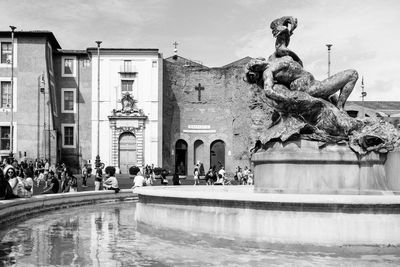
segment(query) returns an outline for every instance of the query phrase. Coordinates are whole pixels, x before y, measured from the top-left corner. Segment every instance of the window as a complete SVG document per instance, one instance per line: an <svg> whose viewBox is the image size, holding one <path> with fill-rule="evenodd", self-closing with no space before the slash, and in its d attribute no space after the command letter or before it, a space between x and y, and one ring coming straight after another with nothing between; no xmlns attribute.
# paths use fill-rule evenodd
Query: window
<svg viewBox="0 0 400 267"><path fill-rule="evenodd" d="M124 72L132 72L132 61L130 60L124 60Z"/></svg>
<svg viewBox="0 0 400 267"><path fill-rule="evenodd" d="M76 72L76 58L74 57L63 57L62 60L62 76L65 77L74 77Z"/></svg>
<svg viewBox="0 0 400 267"><path fill-rule="evenodd" d="M131 80L121 80L121 91L122 93L127 92L131 92L133 89L133 82L135 81Z"/></svg>
<svg viewBox="0 0 400 267"><path fill-rule="evenodd" d="M0 101L1 108L11 108L11 81L1 81L1 103Z"/></svg>
<svg viewBox="0 0 400 267"><path fill-rule="evenodd" d="M62 124L62 146L65 148L75 148L75 125L73 124Z"/></svg>
<svg viewBox="0 0 400 267"><path fill-rule="evenodd" d="M88 59L83 59L82 67L83 66L85 68L90 67L91 63L92 62Z"/></svg>
<svg viewBox="0 0 400 267"><path fill-rule="evenodd" d="M76 106L75 100L76 96L76 92L75 88L63 88L62 91L62 103L61 101L62 107L62 112L65 113L75 113L75 104Z"/></svg>
<svg viewBox="0 0 400 267"><path fill-rule="evenodd" d="M10 126L0 126L0 150L10 150Z"/></svg>
<svg viewBox="0 0 400 267"><path fill-rule="evenodd" d="M12 43L10 42L2 42L1 45L1 63L11 64L11 59L12 47Z"/></svg>

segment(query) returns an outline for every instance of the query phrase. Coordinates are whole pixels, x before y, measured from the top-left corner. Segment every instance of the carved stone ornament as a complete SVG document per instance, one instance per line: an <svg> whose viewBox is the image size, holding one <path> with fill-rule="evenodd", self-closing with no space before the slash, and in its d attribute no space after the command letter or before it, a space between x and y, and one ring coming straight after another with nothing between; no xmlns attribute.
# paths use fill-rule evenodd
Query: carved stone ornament
<svg viewBox="0 0 400 267"><path fill-rule="evenodd" d="M268 59L258 58L252 60L245 66L245 81L256 86L253 95L251 107L252 114L257 114L258 123L255 127L255 151L266 146L268 142L277 140L284 141L289 139L298 138L318 141L322 144L330 143L347 142L354 151L360 154L364 154L370 151L385 153L400 145L400 133L389 123L368 118L364 119L350 117L344 110L344 106L358 79L358 71L350 69L340 72L322 81L316 80L312 74L303 69L303 62L296 54L288 48L290 37L297 26L297 18L287 16L274 20L270 26L274 37L276 38L275 51ZM271 119L266 111L272 108L275 109Z"/></svg>
<svg viewBox="0 0 400 267"><path fill-rule="evenodd" d="M121 110L113 110L113 116L145 116L145 115L142 109L138 109L136 106L137 100L136 100L128 93L127 93L123 95L121 100L122 108Z"/></svg>

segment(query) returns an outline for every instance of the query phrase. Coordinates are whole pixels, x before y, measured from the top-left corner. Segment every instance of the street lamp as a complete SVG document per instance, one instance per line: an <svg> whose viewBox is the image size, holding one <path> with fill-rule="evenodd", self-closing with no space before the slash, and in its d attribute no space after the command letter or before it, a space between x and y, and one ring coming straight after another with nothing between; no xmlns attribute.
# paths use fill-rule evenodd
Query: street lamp
<svg viewBox="0 0 400 267"><path fill-rule="evenodd" d="M11 46L11 91L10 96L11 94L10 101L11 114L10 137L10 158L13 159L13 149L14 151L13 145L14 137L13 139L14 130L13 132L14 117L13 102L13 98L14 72L14 63L13 65L14 59L14 32L16 28L15 26L9 26L11 29L11 41L12 39Z"/></svg>
<svg viewBox="0 0 400 267"><path fill-rule="evenodd" d="M361 87L362 91L361 93L362 103L362 115L361 113L362 118L365 118L365 112L364 99L367 95L367 93L364 89L364 79L362 75Z"/></svg>
<svg viewBox="0 0 400 267"><path fill-rule="evenodd" d="M326 45L328 49L328 79L330 76L330 67L331 63L330 58L330 53L332 45L333 44L326 44Z"/></svg>
<svg viewBox="0 0 400 267"><path fill-rule="evenodd" d="M99 153L100 141L100 46L102 42L103 41L96 41L97 46L98 66L97 93L97 153L95 161L95 166L96 168L100 168L101 166L101 162Z"/></svg>

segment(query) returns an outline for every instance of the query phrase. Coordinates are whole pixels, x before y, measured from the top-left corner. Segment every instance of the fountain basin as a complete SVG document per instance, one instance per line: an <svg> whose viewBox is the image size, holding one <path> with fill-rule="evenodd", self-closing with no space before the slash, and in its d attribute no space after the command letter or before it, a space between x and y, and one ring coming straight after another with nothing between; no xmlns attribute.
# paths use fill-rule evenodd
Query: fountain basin
<svg viewBox="0 0 400 267"><path fill-rule="evenodd" d="M400 245L400 197L395 195L339 195L317 194L263 194L255 193L253 186L174 186L167 187L144 187L135 190L139 198L135 217L138 222L161 228L172 229L230 239L246 239L263 242L293 244L332 245Z"/></svg>
<svg viewBox="0 0 400 267"><path fill-rule="evenodd" d="M385 165L388 154L382 154L371 152L363 156L358 155L346 145L331 144L320 148L317 141L298 140L271 143L266 151L258 152L252 156L252 163L254 164L255 188L255 192L282 193L321 194L383 194L396 193L390 191L398 191L398 187L394 186L389 180L386 174L385 168L388 169Z"/></svg>
<svg viewBox="0 0 400 267"><path fill-rule="evenodd" d="M4 200L0 201L0 226L7 223L25 218L36 214L42 212L63 208L78 206L88 205L110 201L136 200L137 196L132 194L132 190L124 189L117 194L112 191L91 191L56 194L47 194L35 196L28 198L23 198L8 200Z"/></svg>

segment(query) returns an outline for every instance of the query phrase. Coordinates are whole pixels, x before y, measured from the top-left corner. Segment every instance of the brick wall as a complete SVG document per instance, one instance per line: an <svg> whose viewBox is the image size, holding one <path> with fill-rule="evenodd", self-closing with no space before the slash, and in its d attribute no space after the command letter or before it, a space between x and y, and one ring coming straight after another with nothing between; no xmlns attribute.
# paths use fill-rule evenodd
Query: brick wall
<svg viewBox="0 0 400 267"><path fill-rule="evenodd" d="M251 129L251 119L249 107L252 93L251 86L243 81L243 67L246 62L225 68L190 67L180 61L176 62L171 59L164 60L163 121L163 152L164 166L172 171L175 171L175 158L174 151L176 140L183 139L188 143L188 174L193 174L194 156L194 141L199 140L204 141L204 155L200 156L206 170L210 167L210 144L216 140L223 140L225 144L225 169L229 172L233 172L236 165L249 166L249 149L252 145L249 133ZM215 133L193 133L187 132L189 125L210 125L209 130L215 130ZM198 92L194 89L200 83L204 89L201 93L201 101L198 101Z"/></svg>

